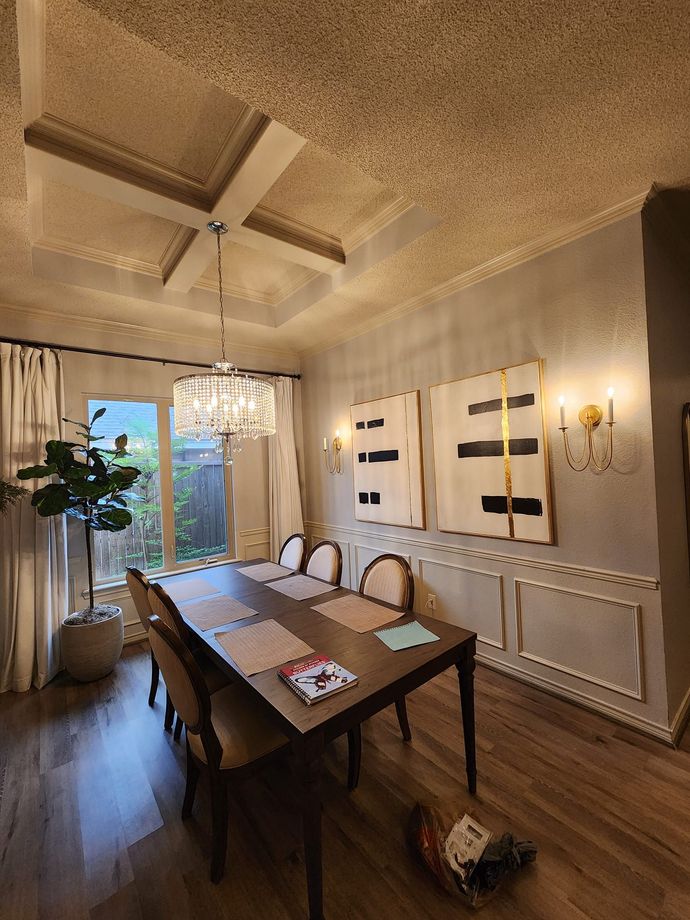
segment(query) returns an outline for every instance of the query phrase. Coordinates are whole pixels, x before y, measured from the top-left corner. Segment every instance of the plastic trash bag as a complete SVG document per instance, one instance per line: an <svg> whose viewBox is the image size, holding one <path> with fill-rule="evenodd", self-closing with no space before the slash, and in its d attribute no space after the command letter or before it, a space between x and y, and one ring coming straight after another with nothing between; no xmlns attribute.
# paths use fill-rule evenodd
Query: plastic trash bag
<svg viewBox="0 0 690 920"><path fill-rule="evenodd" d="M408 843L412 850L445 890L461 898L474 907L479 908L492 897L505 877L536 859L537 849L535 844L530 841L516 841L511 833L506 833L490 842L469 879L463 885L444 858L444 843L452 825L444 820L436 808L417 803L412 811L408 826Z"/></svg>

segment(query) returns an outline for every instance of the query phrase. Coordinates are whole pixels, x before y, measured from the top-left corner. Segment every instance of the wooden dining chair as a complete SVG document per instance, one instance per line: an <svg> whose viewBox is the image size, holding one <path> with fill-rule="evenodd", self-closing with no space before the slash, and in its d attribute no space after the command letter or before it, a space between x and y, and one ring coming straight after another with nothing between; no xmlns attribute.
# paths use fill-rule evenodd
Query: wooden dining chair
<svg viewBox="0 0 690 920"><path fill-rule="evenodd" d="M196 660L177 634L161 619L155 615L151 618L150 641L176 710L186 726L187 769L182 819L191 816L199 776L202 771L207 772L210 782L212 817L212 833L211 882L218 883L223 877L226 858L228 814L227 805L227 784L255 772L288 746L288 739L268 719L249 691L239 683L233 683L211 695Z"/></svg>
<svg viewBox="0 0 690 920"><path fill-rule="evenodd" d="M214 693L229 683L228 677L208 659L194 639L194 635L187 626L176 604L162 586L157 583L150 583L148 593L148 602L151 613L164 622L178 637L189 650L195 659L209 692ZM175 717L175 708L168 688L164 726L166 731L171 731ZM174 740L179 740L182 728L182 721L178 715L174 730Z"/></svg>
<svg viewBox="0 0 690 920"><path fill-rule="evenodd" d="M148 599L148 593L150 585L149 579L141 571L134 567L127 567L126 576L126 582L139 617L143 627L148 634L149 628L149 619L152 613ZM152 650L150 654L151 666L151 678L148 705L153 707L159 681L159 668Z"/></svg>
<svg viewBox="0 0 690 920"><path fill-rule="evenodd" d="M295 533L288 537L283 544L281 548L278 560L278 564L294 571L301 571L303 566L306 552L306 539L304 534L300 533Z"/></svg>
<svg viewBox="0 0 690 920"><path fill-rule="evenodd" d="M315 545L307 558L305 573L313 576L334 585L340 585L343 564L342 553L338 544L331 540L324 540Z"/></svg>
<svg viewBox="0 0 690 920"><path fill-rule="evenodd" d="M408 562L403 558L394 554L382 554L374 559L366 568L360 581L359 591L362 595L383 601L411 611L414 603L414 577ZM403 738L406 742L411 740L411 735L405 697L403 696L395 701L396 713ZM352 780L356 785L358 779L359 765L355 763L351 768L354 773Z"/></svg>

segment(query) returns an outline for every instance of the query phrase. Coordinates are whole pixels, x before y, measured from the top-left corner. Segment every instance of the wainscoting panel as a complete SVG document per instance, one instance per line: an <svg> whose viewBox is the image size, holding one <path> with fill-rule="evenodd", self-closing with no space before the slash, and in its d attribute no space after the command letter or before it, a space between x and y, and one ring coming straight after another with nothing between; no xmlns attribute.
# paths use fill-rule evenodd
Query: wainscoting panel
<svg viewBox="0 0 690 920"><path fill-rule="evenodd" d="M420 594L416 607L437 618L476 632L479 641L505 651L505 623L503 575L432 559L419 557L419 588ZM436 612L424 609L429 593L436 595Z"/></svg>
<svg viewBox="0 0 690 920"><path fill-rule="evenodd" d="M354 544L354 560L355 562L353 575L355 577L350 586L353 590L357 590L363 573L367 566L377 557L386 553L395 552L395 550L388 547L375 547L370 545L358 544ZM403 553L396 553L411 565L412 565L411 555Z"/></svg>
<svg viewBox="0 0 690 920"><path fill-rule="evenodd" d="M270 532L269 528L256 528L238 532L238 541L237 554L238 558L245 560L256 558L270 558Z"/></svg>
<svg viewBox="0 0 690 920"><path fill-rule="evenodd" d="M515 601L518 656L638 700L644 699L640 617L640 605L604 596L537 582L515 579Z"/></svg>

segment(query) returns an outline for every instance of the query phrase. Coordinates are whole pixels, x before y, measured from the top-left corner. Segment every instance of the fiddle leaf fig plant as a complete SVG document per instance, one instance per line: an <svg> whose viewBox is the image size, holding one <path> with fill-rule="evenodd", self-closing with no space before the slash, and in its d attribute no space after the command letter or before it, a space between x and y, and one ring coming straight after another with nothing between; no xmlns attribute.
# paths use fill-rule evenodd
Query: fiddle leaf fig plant
<svg viewBox="0 0 690 920"><path fill-rule="evenodd" d="M127 506L128 501L139 501L139 496L129 490L139 477L140 470L122 462L127 456L127 434L120 434L115 440L113 449L98 447L94 443L105 439L92 433L95 422L105 414L106 408L99 408L88 423L78 422L67 419L62 420L76 426L83 443L57 440L49 440L45 446L45 464L18 469L17 477L22 480L58 477L59 481L51 482L34 491L31 503L43 518L65 513L83 522L86 544L89 592L89 607L87 613L94 611L93 563L92 558L92 531L118 532L126 528L132 521L132 515Z"/></svg>

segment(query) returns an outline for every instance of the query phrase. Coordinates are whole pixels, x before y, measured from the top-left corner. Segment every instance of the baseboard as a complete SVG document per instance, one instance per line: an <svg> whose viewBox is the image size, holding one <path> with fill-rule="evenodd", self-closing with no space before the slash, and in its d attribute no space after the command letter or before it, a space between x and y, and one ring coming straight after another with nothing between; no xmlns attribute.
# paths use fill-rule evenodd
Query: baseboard
<svg viewBox="0 0 690 920"><path fill-rule="evenodd" d="M141 626L140 628L132 631L125 635L123 645L126 646L140 642L145 639L147 635L145 630Z"/></svg>
<svg viewBox="0 0 690 920"><path fill-rule="evenodd" d="M690 687L689 687L671 723L671 733L673 744L678 745L690 720Z"/></svg>
<svg viewBox="0 0 690 920"><path fill-rule="evenodd" d="M653 738L670 746L674 746L674 738L672 729L659 723L639 717L596 699L587 696L549 680L524 671L512 665L478 653L475 659L484 666L582 708L596 713L614 722Z"/></svg>

